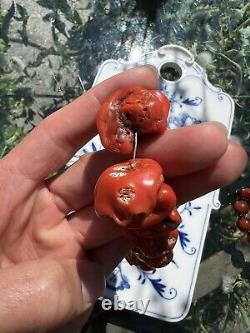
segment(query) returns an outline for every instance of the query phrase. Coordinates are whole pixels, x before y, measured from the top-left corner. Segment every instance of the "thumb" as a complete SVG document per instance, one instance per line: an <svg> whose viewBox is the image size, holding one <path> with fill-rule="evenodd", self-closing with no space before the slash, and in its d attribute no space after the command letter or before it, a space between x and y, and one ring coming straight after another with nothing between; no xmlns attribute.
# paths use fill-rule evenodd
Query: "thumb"
<svg viewBox="0 0 250 333"><path fill-rule="evenodd" d="M0 332L13 333L44 332L67 325L75 320L78 321L80 316L82 325L87 321L92 306L96 300L102 293L104 286L104 276L101 267L97 264L87 261L79 261L68 259L57 261L53 259L41 259L18 264L18 265L0 270Z"/></svg>

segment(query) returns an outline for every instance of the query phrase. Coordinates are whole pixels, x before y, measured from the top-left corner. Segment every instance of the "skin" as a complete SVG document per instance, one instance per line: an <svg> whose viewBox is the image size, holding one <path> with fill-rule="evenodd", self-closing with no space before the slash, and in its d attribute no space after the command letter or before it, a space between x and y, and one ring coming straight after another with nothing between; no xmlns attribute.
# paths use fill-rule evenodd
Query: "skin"
<svg viewBox="0 0 250 333"><path fill-rule="evenodd" d="M0 199L1 203L0 218L0 332L80 332L80 328L88 319L92 306L104 289L104 279L128 251L127 242L122 238L114 224L105 222L96 217L93 208L93 192L95 183L100 172L108 166L119 161L120 157L110 153L103 152L86 155L65 172L54 179L44 180L50 172L62 166L74 153L80 147L96 133L95 120L100 103L116 89L132 85L140 85L154 89L157 84L157 75L151 67L141 67L136 69L132 69L102 83L59 111L46 118L14 149L0 162ZM161 164L173 187L180 203L232 182L239 176L245 167L247 159L245 151L237 144L229 141L224 127L216 123L209 123L168 131L161 136L141 141L137 155L155 159ZM66 215L74 209L75 214Z"/></svg>

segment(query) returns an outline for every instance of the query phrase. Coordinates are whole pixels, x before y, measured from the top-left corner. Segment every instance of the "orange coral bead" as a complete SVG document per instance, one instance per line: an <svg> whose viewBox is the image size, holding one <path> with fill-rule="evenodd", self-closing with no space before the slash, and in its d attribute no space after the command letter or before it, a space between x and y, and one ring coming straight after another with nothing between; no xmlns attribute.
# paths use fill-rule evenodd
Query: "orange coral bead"
<svg viewBox="0 0 250 333"><path fill-rule="evenodd" d="M97 115L96 123L102 144L108 150L124 154L128 154L132 153L134 145L134 135L136 131L139 134L156 133L160 133L166 130L167 126L167 118L170 107L170 103L167 97L159 91L155 90L149 90L145 88L134 86L119 89L106 99L101 106Z"/></svg>
<svg viewBox="0 0 250 333"><path fill-rule="evenodd" d="M156 224L168 216L176 205L176 197L173 189L169 186L163 183L164 179L162 175L163 171L161 167L157 162L150 159L143 159L139 158L134 160L130 160L110 167L103 172L96 183L95 192L95 209L97 214L101 217L106 217L110 218L116 223L124 227L131 229L135 229L147 228ZM169 188L164 193L164 205L162 201L162 195L158 196L162 189ZM159 208L159 200L161 204Z"/></svg>

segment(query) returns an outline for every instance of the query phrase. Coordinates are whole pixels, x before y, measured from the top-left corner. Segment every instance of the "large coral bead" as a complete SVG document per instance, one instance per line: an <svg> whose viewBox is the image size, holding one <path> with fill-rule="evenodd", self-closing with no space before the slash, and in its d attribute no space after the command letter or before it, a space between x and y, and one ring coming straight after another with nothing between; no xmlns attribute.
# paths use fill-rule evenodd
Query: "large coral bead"
<svg viewBox="0 0 250 333"><path fill-rule="evenodd" d="M136 131L138 134L159 133L163 132L167 126L167 118L170 106L168 98L159 91L155 90L150 90L140 87L134 86L136 87L121 88L114 92L101 106L97 115L96 123L102 144L108 150L125 154L131 154L134 146L134 135Z"/></svg>
<svg viewBox="0 0 250 333"><path fill-rule="evenodd" d="M160 165L155 160L138 158L137 159L128 161L111 166L103 172L96 183L95 192L95 209L97 214L102 217L111 219L121 226L128 228L147 228L158 223L170 215L173 210L176 206L176 197L172 188L168 185L164 183L163 171Z"/></svg>

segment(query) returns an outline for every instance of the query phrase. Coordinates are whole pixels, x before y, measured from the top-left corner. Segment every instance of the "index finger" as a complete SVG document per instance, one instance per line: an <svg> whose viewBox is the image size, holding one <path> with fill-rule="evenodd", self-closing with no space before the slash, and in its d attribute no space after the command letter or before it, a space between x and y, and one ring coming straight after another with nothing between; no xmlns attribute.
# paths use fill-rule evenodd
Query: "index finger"
<svg viewBox="0 0 250 333"><path fill-rule="evenodd" d="M26 177L35 181L40 181L46 177L49 173L60 167L68 161L78 149L82 146L92 137L96 134L95 118L101 103L116 89L127 86L136 85L151 89L157 88L157 75L152 66L141 66L124 72L104 81L88 91L77 99L51 115L43 121L17 146L10 152L2 162L7 163L9 169L15 173Z"/></svg>

